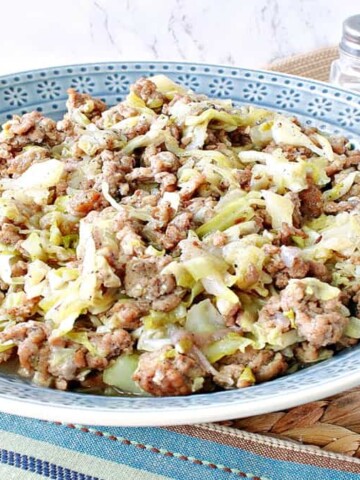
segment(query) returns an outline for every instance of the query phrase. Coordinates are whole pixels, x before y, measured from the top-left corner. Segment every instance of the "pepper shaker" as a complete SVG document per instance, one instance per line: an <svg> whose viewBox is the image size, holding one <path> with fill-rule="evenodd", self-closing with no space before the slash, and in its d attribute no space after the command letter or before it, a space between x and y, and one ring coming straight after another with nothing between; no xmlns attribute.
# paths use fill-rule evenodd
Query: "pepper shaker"
<svg viewBox="0 0 360 480"><path fill-rule="evenodd" d="M342 38L339 47L339 58L332 63L330 73L330 82L342 87L346 89L350 89L355 91L360 92L360 14L357 14L346 19L343 24Z"/></svg>

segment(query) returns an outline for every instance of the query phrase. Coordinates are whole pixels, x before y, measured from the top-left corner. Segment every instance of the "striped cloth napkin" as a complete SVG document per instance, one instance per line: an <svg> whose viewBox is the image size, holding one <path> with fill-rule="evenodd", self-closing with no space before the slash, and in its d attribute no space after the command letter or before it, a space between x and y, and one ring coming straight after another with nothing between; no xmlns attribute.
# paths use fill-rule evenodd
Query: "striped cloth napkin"
<svg viewBox="0 0 360 480"><path fill-rule="evenodd" d="M0 480L38 480L44 478L59 480L160 480L168 479L187 480L228 480L243 478L254 480L359 480L360 460L326 452L318 449L259 435L242 432L224 426L209 424L162 428L140 428L94 427L72 424L52 423L16 416L0 414Z"/></svg>

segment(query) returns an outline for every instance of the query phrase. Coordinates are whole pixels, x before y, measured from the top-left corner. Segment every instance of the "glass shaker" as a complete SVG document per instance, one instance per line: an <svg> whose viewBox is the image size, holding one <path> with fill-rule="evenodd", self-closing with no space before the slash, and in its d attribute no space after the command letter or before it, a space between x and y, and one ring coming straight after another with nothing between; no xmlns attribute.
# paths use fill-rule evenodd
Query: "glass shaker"
<svg viewBox="0 0 360 480"><path fill-rule="evenodd" d="M346 89L350 89L360 93L360 14L357 14L346 19L343 24L342 38L339 47L339 58L332 63L330 74L330 82L342 87Z"/></svg>

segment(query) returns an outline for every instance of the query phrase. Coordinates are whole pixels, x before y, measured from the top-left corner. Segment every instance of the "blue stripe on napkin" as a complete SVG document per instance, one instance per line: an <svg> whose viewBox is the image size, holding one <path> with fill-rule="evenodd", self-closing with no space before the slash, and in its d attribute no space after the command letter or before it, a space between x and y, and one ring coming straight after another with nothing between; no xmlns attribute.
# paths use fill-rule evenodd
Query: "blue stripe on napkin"
<svg viewBox="0 0 360 480"><path fill-rule="evenodd" d="M157 428L82 427L77 425L71 427L4 414L0 418L0 429L46 442L97 457L180 480L188 479L195 480L228 480L241 477L266 480L311 480L315 479L328 480L358 480L358 475L352 473L266 458L237 448Z"/></svg>

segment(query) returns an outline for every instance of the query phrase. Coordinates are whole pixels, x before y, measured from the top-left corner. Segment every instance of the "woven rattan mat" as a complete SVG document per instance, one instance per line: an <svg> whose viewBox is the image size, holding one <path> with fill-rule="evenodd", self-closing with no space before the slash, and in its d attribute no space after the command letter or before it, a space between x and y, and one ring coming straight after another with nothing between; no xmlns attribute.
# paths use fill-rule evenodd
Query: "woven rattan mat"
<svg viewBox="0 0 360 480"><path fill-rule="evenodd" d="M353 456L360 457L360 387L324 400L311 403L284 411L237 420L223 422L228 426L252 432L265 434L317 446L325 450ZM331 62L338 56L337 48L326 48L307 55L300 55L271 64L267 69L311 78L324 81L328 81Z"/></svg>
<svg viewBox="0 0 360 480"><path fill-rule="evenodd" d="M322 81L328 82L331 62L338 57L338 47L331 47L329 48L324 48L308 54L297 55L286 59L277 61L265 67L270 70L306 77Z"/></svg>

